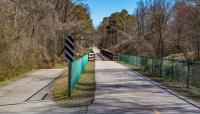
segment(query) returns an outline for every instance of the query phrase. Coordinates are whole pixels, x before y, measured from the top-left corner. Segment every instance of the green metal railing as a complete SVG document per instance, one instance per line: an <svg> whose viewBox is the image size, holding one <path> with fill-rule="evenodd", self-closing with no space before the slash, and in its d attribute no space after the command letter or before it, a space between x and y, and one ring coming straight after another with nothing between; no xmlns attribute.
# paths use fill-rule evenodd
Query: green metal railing
<svg viewBox="0 0 200 114"><path fill-rule="evenodd" d="M68 96L71 96L71 91L73 91L73 90L76 86L78 84L78 80L79 81L81 76L84 71L84 70L86 67L88 63L88 54L87 54L82 57L78 59L74 60L74 62L73 62L68 66L70 67L68 73L69 71L69 83L68 81L69 85L68 85L69 87Z"/></svg>
<svg viewBox="0 0 200 114"><path fill-rule="evenodd" d="M134 66L139 69L140 69L160 77L166 78L172 81L178 82L188 88L191 86L195 87L200 88L200 62L182 61L172 60L155 58L155 57L134 56L126 55L121 55L120 57L120 61L130 64Z"/></svg>

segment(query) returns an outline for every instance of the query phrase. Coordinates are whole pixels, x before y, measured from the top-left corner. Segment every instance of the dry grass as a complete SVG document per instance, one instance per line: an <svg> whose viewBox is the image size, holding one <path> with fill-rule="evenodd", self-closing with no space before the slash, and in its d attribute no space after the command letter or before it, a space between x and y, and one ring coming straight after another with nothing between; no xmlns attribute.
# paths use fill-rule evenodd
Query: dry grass
<svg viewBox="0 0 200 114"><path fill-rule="evenodd" d="M89 62L89 63L81 77L81 78L77 86L74 90L71 97L69 97L67 96L68 84L67 73L63 74L60 79L56 81L55 85L53 87L51 92L53 100L57 102L57 104L63 107L78 107L90 105L93 100L95 88L95 81L94 66L94 62Z"/></svg>
<svg viewBox="0 0 200 114"><path fill-rule="evenodd" d="M6 79L0 81L0 87L4 86L13 82L14 81L21 79L28 76L32 73L38 70L33 69L33 70L26 73L22 72L19 73L18 71L17 75L12 75L12 76L8 78L4 78Z"/></svg>
<svg viewBox="0 0 200 114"><path fill-rule="evenodd" d="M66 69L67 68L67 64L60 64L58 65L54 66L56 67L52 67L52 69Z"/></svg>
<svg viewBox="0 0 200 114"><path fill-rule="evenodd" d="M34 72L40 70L38 69L32 69L31 71L27 70L26 72L26 70L22 71L24 70L16 72L15 74L11 74L11 76L6 76L8 77L2 80L0 80L0 87L4 86L13 82L14 81L21 79L25 77L30 76L30 74ZM68 67L64 64L60 64L54 67L51 67L51 69L63 69Z"/></svg>

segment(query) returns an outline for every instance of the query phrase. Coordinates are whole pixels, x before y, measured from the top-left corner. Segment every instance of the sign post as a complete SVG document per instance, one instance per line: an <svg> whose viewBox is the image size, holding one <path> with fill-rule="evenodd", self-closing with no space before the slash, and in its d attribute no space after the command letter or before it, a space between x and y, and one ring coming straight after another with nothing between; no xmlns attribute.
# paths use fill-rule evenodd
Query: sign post
<svg viewBox="0 0 200 114"><path fill-rule="evenodd" d="M73 64L69 63L68 68L68 97L71 97L71 73L72 65Z"/></svg>
<svg viewBox="0 0 200 114"><path fill-rule="evenodd" d="M65 45L64 43L65 53L66 60L68 63L68 97L71 97L71 80L72 76L71 78L72 63L74 59L74 51L75 45L74 44L74 40L71 36L67 36L66 38L65 36Z"/></svg>

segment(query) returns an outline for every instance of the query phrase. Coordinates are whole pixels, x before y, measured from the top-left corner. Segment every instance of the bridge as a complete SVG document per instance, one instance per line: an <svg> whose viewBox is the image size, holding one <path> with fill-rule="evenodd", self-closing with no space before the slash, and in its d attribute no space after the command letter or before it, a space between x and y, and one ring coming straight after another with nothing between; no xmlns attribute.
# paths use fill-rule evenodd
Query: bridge
<svg viewBox="0 0 200 114"><path fill-rule="evenodd" d="M75 108L69 108L59 107L56 103L51 100L49 95L51 86L54 81L58 79L60 75L64 73L64 70L62 69L39 70L27 75L31 75L30 76L23 78L5 86L0 88L0 113L4 114L15 113L32 113L41 114L45 113L52 114L61 114L65 113L70 114L70 113L75 114L103 114L101 113L110 114L136 114L134 113L141 114L200 114L200 106L199 104L184 97L180 95L166 87L160 84L155 82L126 66L115 61L112 61L111 59L113 55L100 51L98 48L94 47L92 49L96 56L95 62L95 66L96 88L94 99L92 104L88 106Z"/></svg>
<svg viewBox="0 0 200 114"><path fill-rule="evenodd" d="M107 58L110 54L107 55L107 57L100 53L99 54L95 47L94 51L98 53L97 54L95 67L96 73L96 91L94 104L90 106L88 112L92 114L95 113L106 113L108 112L113 114L122 113L130 113L153 114L177 114L200 113L200 108L198 104L193 102L186 98L177 94L173 91L155 82L124 65L118 63L114 61L108 61L109 59Z"/></svg>

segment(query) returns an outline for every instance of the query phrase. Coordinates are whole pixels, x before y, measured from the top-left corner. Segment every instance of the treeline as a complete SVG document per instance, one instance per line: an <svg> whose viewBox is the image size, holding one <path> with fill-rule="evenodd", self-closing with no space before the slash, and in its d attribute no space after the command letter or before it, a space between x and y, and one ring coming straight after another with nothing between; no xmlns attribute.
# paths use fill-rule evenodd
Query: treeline
<svg viewBox="0 0 200 114"><path fill-rule="evenodd" d="M78 1L64 0L1 0L0 3L0 81L11 78L19 74L29 71L33 69L42 68L48 68L64 62L63 52L64 38L67 34L73 36L76 40L76 54L77 56L81 55L82 50L88 46L91 40L94 29L92 23L89 12L87 6L82 4Z"/></svg>
<svg viewBox="0 0 200 114"><path fill-rule="evenodd" d="M194 60L200 60L200 0L141 0L137 5L137 7L134 13L130 15L125 9L120 12L113 13L110 17L105 17L98 29L99 33L102 34L99 44L102 47L113 51L116 53L131 54L135 55L152 56L161 57L176 58L180 60L185 60L189 59Z"/></svg>

